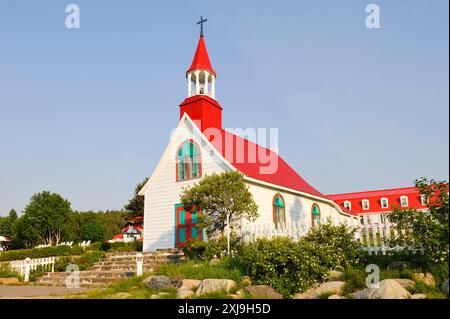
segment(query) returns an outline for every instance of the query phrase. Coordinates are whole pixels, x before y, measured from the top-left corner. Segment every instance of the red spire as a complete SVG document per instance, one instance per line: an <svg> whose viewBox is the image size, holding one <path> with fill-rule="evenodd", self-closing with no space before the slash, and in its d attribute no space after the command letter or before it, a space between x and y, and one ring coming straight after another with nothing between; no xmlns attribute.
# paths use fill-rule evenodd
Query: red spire
<svg viewBox="0 0 450 319"><path fill-rule="evenodd" d="M211 73L215 76L217 75L211 65L206 46L202 35L199 40L198 44L193 60L191 67L188 69L186 73L189 73L190 71L197 70L205 70Z"/></svg>

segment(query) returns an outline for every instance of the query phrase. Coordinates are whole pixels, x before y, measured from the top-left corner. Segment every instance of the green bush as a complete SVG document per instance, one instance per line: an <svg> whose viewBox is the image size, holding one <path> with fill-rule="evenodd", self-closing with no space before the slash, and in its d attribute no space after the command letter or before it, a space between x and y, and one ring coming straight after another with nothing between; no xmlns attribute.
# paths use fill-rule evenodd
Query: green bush
<svg viewBox="0 0 450 319"><path fill-rule="evenodd" d="M101 251L95 251L87 251L80 256L64 256L57 259L55 263L55 271L62 272L66 271L66 267L70 264L74 264L78 266L80 270L85 270L91 268L94 264L100 260L105 257L105 252Z"/></svg>
<svg viewBox="0 0 450 319"><path fill-rule="evenodd" d="M15 277L20 279L21 278L19 273L14 270L6 263L2 264L0 262L0 278L11 278Z"/></svg>
<svg viewBox="0 0 450 319"><path fill-rule="evenodd" d="M81 255L84 251L83 247L77 246L72 247L68 246L51 246L53 247L37 248L29 249L9 250L11 251L0 252L0 261L24 260L28 257L32 259L35 258L43 258L56 256L60 256Z"/></svg>
<svg viewBox="0 0 450 319"><path fill-rule="evenodd" d="M343 288L343 295L347 295L358 290L360 290L366 288L366 282L365 282L367 275L364 270L355 268L350 268L345 270L343 276L342 275L342 280L346 282Z"/></svg>
<svg viewBox="0 0 450 319"><path fill-rule="evenodd" d="M237 262L239 263L243 273L249 275L256 284L266 284L272 286L285 296L290 298L294 293L303 291L309 288L315 283L325 281L328 270L342 270L359 264L363 255L359 249L359 244L355 241L353 232L346 225L334 226L329 222L320 227L312 229L307 235L296 242L287 237L277 237L273 239L260 239L253 243L242 244L238 246Z"/></svg>
<svg viewBox="0 0 450 319"><path fill-rule="evenodd" d="M206 241L194 240L189 240L184 247L183 251L185 255L188 259L201 260L210 260L215 256L219 258L225 255L227 250L227 236L222 236L217 238ZM232 235L230 239L230 247L233 248L237 246L238 240L237 235Z"/></svg>
<svg viewBox="0 0 450 319"><path fill-rule="evenodd" d="M100 249L103 251L110 252L125 252L142 251L143 249L143 242L141 241L133 241L131 242L123 242L109 243L105 242L101 245Z"/></svg>

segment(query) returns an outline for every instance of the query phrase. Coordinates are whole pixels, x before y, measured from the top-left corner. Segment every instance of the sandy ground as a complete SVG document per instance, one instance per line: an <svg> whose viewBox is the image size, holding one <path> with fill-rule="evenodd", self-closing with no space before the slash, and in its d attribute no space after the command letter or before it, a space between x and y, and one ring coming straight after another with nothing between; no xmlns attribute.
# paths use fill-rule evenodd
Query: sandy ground
<svg viewBox="0 0 450 319"><path fill-rule="evenodd" d="M24 298L43 299L66 298L77 294L86 293L94 288L69 288L63 287L41 286L34 286L0 286L0 299L20 299Z"/></svg>

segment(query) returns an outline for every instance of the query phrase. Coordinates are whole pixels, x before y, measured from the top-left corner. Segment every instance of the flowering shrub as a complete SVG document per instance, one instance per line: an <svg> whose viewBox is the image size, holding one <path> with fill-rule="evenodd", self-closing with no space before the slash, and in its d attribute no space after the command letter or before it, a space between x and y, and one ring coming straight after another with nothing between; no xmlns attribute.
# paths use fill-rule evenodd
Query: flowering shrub
<svg viewBox="0 0 450 319"><path fill-rule="evenodd" d="M217 238L208 240L209 241L189 240L183 249L185 256L190 259L203 260L210 260L215 256L219 258L225 256L227 249L227 236L222 236ZM230 240L230 246L233 250L236 247L238 240L236 235L232 234Z"/></svg>
<svg viewBox="0 0 450 319"><path fill-rule="evenodd" d="M394 208L393 212L389 216L389 220L397 224L398 229L406 230L398 238L392 238L388 245L393 247L398 246L403 247L402 252L405 256L418 261L422 267L428 268L438 264L448 264L449 260L449 217L448 184L444 182L429 181L424 178L416 181L416 186L420 192L420 194L426 198L428 210L427 212L419 211L412 209L403 209L399 207Z"/></svg>
<svg viewBox="0 0 450 319"><path fill-rule="evenodd" d="M362 255L358 244L354 239L353 231L344 225L334 226L329 222L320 227L312 229L309 234L296 242L287 237L278 237L271 239L260 239L253 243L239 245L237 259L243 273L249 275L256 284L264 284L272 286L285 296L290 297L297 292L301 292L309 288L315 283L324 281L329 270L340 270L354 266L359 263Z"/></svg>

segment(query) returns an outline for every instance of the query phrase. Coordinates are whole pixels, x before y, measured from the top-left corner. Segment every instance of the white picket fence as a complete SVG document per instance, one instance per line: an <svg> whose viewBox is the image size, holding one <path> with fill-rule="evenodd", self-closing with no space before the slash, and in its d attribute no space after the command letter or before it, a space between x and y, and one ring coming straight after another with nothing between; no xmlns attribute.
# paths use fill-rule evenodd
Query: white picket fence
<svg viewBox="0 0 450 319"><path fill-rule="evenodd" d="M400 250L402 247L389 247L387 241L390 239L396 238L405 234L405 231L398 231L396 225L387 221L383 223L372 223L368 220L365 220L366 224L353 223L355 224L351 226L357 229L355 237L363 246L363 249L370 254L381 254L385 255L389 250ZM253 223L242 226L239 236L246 242L253 242L260 238L271 238L279 236L285 236L293 238L296 241L303 236L306 235L309 229L303 224L292 224L287 227L276 227L275 224L261 224Z"/></svg>
<svg viewBox="0 0 450 319"><path fill-rule="evenodd" d="M39 258L33 259L27 258L24 260L16 260L10 262L10 267L18 272L27 283L30 273L37 270L40 267L46 266L50 268L51 266L51 272L54 272L54 268L56 257L48 257L46 258Z"/></svg>

